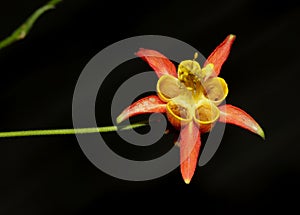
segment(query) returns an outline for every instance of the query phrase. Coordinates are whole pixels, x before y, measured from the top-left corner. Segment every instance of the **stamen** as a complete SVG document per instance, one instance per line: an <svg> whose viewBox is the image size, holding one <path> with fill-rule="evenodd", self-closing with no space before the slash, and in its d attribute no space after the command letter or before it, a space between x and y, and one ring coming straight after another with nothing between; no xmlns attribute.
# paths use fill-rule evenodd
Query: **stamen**
<svg viewBox="0 0 300 215"><path fill-rule="evenodd" d="M198 58L198 54L199 53L195 52L193 61L194 61Z"/></svg>

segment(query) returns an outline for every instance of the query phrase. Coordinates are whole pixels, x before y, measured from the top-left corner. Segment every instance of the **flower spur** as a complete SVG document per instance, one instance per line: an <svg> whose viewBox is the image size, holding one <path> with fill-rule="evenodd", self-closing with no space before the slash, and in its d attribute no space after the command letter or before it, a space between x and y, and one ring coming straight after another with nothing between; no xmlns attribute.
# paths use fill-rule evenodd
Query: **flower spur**
<svg viewBox="0 0 300 215"><path fill-rule="evenodd" d="M145 97L135 102L123 111L117 118L117 124L128 118L139 114L159 112L166 113L167 119L176 129L180 130L179 140L180 154L180 168L182 176L186 184L189 184L194 174L196 167L201 144L201 134L211 131L217 121L236 125L248 130L259 135L264 139L264 132L257 122L248 114L239 108L229 104L221 105L228 93L228 86L224 79L218 77L222 66L229 54L232 44L235 39L235 35L229 35L210 55L207 59L202 69L196 59L198 54L195 53L194 59L182 61L179 65L177 71L175 65L166 57L162 54L154 50L145 49L141 48L136 54L147 62L153 69L159 78L156 86L157 94Z"/></svg>

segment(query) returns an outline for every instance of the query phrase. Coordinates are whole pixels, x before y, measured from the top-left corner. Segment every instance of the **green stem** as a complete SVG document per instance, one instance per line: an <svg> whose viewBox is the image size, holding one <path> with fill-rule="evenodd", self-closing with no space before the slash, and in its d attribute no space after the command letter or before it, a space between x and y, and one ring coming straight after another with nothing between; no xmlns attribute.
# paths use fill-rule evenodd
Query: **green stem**
<svg viewBox="0 0 300 215"><path fill-rule="evenodd" d="M22 25L18 28L8 37L1 41L0 42L0 50L6 47L19 40L24 39L29 32L36 21L42 14L51 9L55 8L56 4L60 3L63 0L51 0L46 4L35 11Z"/></svg>
<svg viewBox="0 0 300 215"><path fill-rule="evenodd" d="M140 127L146 126L149 124L146 122L141 122L133 124L124 126L109 126L103 127L87 128L83 128L63 129L57 129L37 130L16 131L4 132L0 132L0 138L15 137L36 136L57 135L79 134L97 133L102 132L110 132L120 130L120 131L124 130L128 130Z"/></svg>

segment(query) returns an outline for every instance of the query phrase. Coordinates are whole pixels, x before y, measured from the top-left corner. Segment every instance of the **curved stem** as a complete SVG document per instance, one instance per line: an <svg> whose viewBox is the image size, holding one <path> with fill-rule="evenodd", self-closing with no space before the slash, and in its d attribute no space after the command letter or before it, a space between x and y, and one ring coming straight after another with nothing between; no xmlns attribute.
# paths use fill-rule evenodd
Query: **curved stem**
<svg viewBox="0 0 300 215"><path fill-rule="evenodd" d="M141 122L133 124L124 126L108 126L104 127L86 128L82 128L62 129L56 129L38 130L34 130L16 131L4 132L0 132L0 138L15 137L36 136L60 135L77 134L100 133L98 132L110 132L120 130L120 131L124 130L128 130L132 129L149 125L147 122Z"/></svg>
<svg viewBox="0 0 300 215"><path fill-rule="evenodd" d="M36 21L42 14L51 9L55 8L56 4L60 3L63 0L51 0L46 4L38 9L18 28L8 37L1 41L0 42L0 50L19 40L24 39Z"/></svg>

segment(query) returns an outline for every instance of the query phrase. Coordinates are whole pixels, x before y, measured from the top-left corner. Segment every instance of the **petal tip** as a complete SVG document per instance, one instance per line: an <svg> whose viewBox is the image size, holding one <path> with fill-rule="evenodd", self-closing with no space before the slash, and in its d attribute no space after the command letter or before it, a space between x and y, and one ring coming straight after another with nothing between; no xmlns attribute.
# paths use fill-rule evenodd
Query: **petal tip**
<svg viewBox="0 0 300 215"><path fill-rule="evenodd" d="M229 35L229 40L234 40L236 37L236 35L232 34Z"/></svg>
<svg viewBox="0 0 300 215"><path fill-rule="evenodd" d="M190 184L191 180L190 178L185 178L184 181L186 184Z"/></svg>
<svg viewBox="0 0 300 215"><path fill-rule="evenodd" d="M260 126L259 129L257 133L259 133L257 134L263 138L264 141L265 139L265 134L262 128Z"/></svg>
<svg viewBox="0 0 300 215"><path fill-rule="evenodd" d="M117 124L119 124L123 121L124 121L125 118L124 115L120 114L116 119Z"/></svg>
<svg viewBox="0 0 300 215"><path fill-rule="evenodd" d="M139 57L142 57L142 53L140 52L142 52L146 49L142 48L138 48L140 49L136 52L134 54Z"/></svg>

